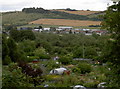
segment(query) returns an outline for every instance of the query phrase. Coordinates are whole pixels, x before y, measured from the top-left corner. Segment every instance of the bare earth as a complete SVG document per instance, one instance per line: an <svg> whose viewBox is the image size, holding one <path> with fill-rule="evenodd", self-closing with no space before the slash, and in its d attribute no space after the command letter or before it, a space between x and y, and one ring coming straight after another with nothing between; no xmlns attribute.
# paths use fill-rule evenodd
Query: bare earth
<svg viewBox="0 0 120 89"><path fill-rule="evenodd" d="M28 24L40 24L53 25L57 25L70 26L83 26L96 25L100 25L101 21L93 21L79 20L73 20L59 19L40 19L33 21Z"/></svg>
<svg viewBox="0 0 120 89"><path fill-rule="evenodd" d="M53 10L55 11L59 11L68 13L72 14L83 15L88 15L100 12L101 11L88 11L82 10L72 11L60 10Z"/></svg>

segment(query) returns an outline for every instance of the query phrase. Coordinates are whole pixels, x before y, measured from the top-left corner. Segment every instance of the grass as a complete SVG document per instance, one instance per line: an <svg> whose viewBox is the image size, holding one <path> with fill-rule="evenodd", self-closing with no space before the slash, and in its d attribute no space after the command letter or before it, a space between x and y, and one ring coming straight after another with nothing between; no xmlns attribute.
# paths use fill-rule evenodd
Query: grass
<svg viewBox="0 0 120 89"><path fill-rule="evenodd" d="M53 25L41 24L26 24L28 25L18 26L18 28L23 27L29 27L34 28L35 27L42 26L44 28L54 27L57 28L61 26L62 25ZM83 26L71 26L75 29L101 29L101 27L95 27ZM66 26L67 26L67 25L66 24Z"/></svg>
<svg viewBox="0 0 120 89"><path fill-rule="evenodd" d="M60 10L54 10L57 11L66 12L71 14L84 15L88 15L96 13L99 13L101 11L88 11L82 10L72 11Z"/></svg>
<svg viewBox="0 0 120 89"><path fill-rule="evenodd" d="M61 25L66 26L83 26L96 25L100 25L101 21L95 21L81 20L74 20L60 19L40 19L33 21L28 24L41 24L54 25L60 25L63 26Z"/></svg>
<svg viewBox="0 0 120 89"><path fill-rule="evenodd" d="M85 20L91 20L93 19L89 19L87 16L81 15L76 16L78 17L77 19L75 14L67 14L69 13L62 15L64 14L54 13L45 14L41 13L26 13L19 11L20 12L16 11L14 12L10 12L2 13L2 24L8 24L23 25L30 23L29 22L39 19L49 18L54 19L71 19L75 20L73 19L78 20L82 20L80 19Z"/></svg>

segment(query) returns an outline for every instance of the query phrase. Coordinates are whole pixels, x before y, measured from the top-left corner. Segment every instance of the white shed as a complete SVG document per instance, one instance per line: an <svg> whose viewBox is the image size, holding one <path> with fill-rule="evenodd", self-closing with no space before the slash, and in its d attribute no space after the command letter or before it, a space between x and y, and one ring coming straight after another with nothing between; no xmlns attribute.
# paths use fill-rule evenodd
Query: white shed
<svg viewBox="0 0 120 89"><path fill-rule="evenodd" d="M54 69L50 71L50 74L56 74L61 75L65 72L64 71L68 70L65 68L56 68L58 69Z"/></svg>
<svg viewBox="0 0 120 89"><path fill-rule="evenodd" d="M50 28L44 28L44 31L50 31Z"/></svg>
<svg viewBox="0 0 120 89"><path fill-rule="evenodd" d="M85 87L80 85L77 85L72 88L74 89L87 89Z"/></svg>

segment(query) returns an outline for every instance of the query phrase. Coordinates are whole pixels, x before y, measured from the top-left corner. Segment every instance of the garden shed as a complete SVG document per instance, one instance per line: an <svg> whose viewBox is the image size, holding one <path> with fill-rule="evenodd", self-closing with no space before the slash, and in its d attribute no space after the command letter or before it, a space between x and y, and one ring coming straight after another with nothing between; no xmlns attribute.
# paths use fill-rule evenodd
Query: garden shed
<svg viewBox="0 0 120 89"><path fill-rule="evenodd" d="M68 70L65 68L56 68L58 69L54 69L50 71L50 74L56 74L61 75L65 72L64 71Z"/></svg>

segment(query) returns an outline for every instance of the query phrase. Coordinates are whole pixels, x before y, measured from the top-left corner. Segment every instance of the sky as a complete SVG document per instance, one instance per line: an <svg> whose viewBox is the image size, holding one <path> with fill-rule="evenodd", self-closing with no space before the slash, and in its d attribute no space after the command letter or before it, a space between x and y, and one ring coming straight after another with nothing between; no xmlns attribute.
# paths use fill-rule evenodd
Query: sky
<svg viewBox="0 0 120 89"><path fill-rule="evenodd" d="M8 0L10 1L6 0L0 0L0 11L5 11L3 12L8 11L20 11L24 8L35 7L41 7L45 9L64 9L69 8L79 10L87 10L87 9L95 11L102 11L107 9L108 5L111 5L112 4L111 0Z"/></svg>

